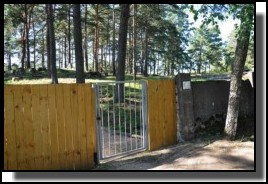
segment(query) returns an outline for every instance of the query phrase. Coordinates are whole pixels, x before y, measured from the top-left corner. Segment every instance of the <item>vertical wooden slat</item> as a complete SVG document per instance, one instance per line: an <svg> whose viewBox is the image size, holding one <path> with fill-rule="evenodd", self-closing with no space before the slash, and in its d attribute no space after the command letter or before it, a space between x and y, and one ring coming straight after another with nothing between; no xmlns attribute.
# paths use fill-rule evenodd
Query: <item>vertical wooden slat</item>
<svg viewBox="0 0 268 184"><path fill-rule="evenodd" d="M92 103L92 91L90 87L91 86L85 86L85 91L86 111L86 129L87 143L86 141L87 147L86 145L87 152L87 156L89 164L89 167L92 167L94 164L93 156L94 150L94 141L92 140L93 134L93 127L92 127L95 122L94 120L92 123L92 117L95 117L95 114L93 114Z"/></svg>
<svg viewBox="0 0 268 184"><path fill-rule="evenodd" d="M16 132L16 140L17 158L18 168L19 170L23 170L27 168L26 167L24 157L24 132L23 109L23 101L22 103L23 95L22 85L17 85L14 89L14 98L15 114Z"/></svg>
<svg viewBox="0 0 268 184"><path fill-rule="evenodd" d="M81 143L80 142L81 158L81 164L80 168L83 169L88 169L89 162L87 158L86 141L87 141L86 132L86 113L85 109L87 104L85 104L85 96L86 92L84 91L85 85L81 84L82 85L78 85L78 113L79 111L78 120L78 127L79 127L81 131L80 135L80 139Z"/></svg>
<svg viewBox="0 0 268 184"><path fill-rule="evenodd" d="M163 86L164 86L166 90L165 91L165 103L163 104L165 111L163 112L164 120L164 136L164 141L163 146L169 145L169 134L172 134L171 130L170 130L172 119L173 118L169 116L171 115L169 111L171 111L171 108L170 108L172 105L170 100L171 98L170 94L171 95L170 91L171 89L170 82L169 80L165 80L164 82L163 80Z"/></svg>
<svg viewBox="0 0 268 184"><path fill-rule="evenodd" d="M72 112L74 108L71 103L72 99L71 90L70 84L63 84L64 96L64 104L65 112L64 110L65 122L65 128L66 136L65 134L66 144L66 164L67 164L65 169L72 170L74 169L74 162L73 155L74 149L73 140L74 124L78 122L73 121L73 117L74 115Z"/></svg>
<svg viewBox="0 0 268 184"><path fill-rule="evenodd" d="M91 126L91 133L92 143L93 151L92 155L97 152L97 146L96 141L97 143L96 136L96 115L95 100L96 100L95 97L95 91L94 89L90 87L91 95L90 94L91 100L90 104L91 110L91 122L90 120ZM94 161L94 157L92 156L93 161Z"/></svg>
<svg viewBox="0 0 268 184"><path fill-rule="evenodd" d="M177 130L176 126L177 128L176 122L177 124L176 117L176 104L175 87L175 81L173 80L170 81L171 88L170 93L171 93L170 95L171 99L169 100L171 100L170 105L171 103L170 108L171 108L170 111L170 117L172 118L171 123L172 121L172 126L169 128L171 129L170 132L171 132L170 137L170 143L168 144L175 144L177 140L176 136L177 134Z"/></svg>
<svg viewBox="0 0 268 184"><path fill-rule="evenodd" d="M41 85L33 85L32 88L32 114L33 124L34 142L34 151L35 169L39 170L44 168L44 161L42 155L42 148L43 142L41 128L41 123L39 113L40 115L40 111L39 96L40 98L39 90L39 86Z"/></svg>
<svg viewBox="0 0 268 184"><path fill-rule="evenodd" d="M4 99L5 115L4 113L6 123L4 128L5 146L5 163L6 167L5 168L9 170L16 170L18 169L17 162L16 135L16 131L15 116L14 117L15 110L14 112L15 107L14 105L13 86L8 85L6 86L5 84L4 91Z"/></svg>
<svg viewBox="0 0 268 184"><path fill-rule="evenodd" d="M46 169L73 169L73 152L75 155L75 169L91 169L94 165L94 153L96 150L95 100L94 91L89 85L62 85L26 85L22 86L5 86L4 119L5 127L4 131L5 151L4 149L5 158L4 169L31 169L35 170ZM74 150L73 137L74 136L75 146ZM14 87L14 96L13 92Z"/></svg>
<svg viewBox="0 0 268 184"><path fill-rule="evenodd" d="M165 83L166 95L166 101L167 99L165 106L166 111L165 114L166 124L166 128L165 133L166 137L165 139L166 141L164 145L170 145L176 143L176 109L175 88L175 84L174 80L166 80L164 81Z"/></svg>
<svg viewBox="0 0 268 184"><path fill-rule="evenodd" d="M7 165L8 161L7 160L8 152L7 148L8 150L7 145L7 128L6 128L7 126L6 117L7 119L6 115L7 117L6 108L6 104L5 102L9 103L7 102L9 101L4 100L4 141L3 139L4 143L4 170L7 170ZM4 98L5 100L5 96L4 94ZM5 92L4 93L5 95Z"/></svg>
<svg viewBox="0 0 268 184"><path fill-rule="evenodd" d="M159 108L157 114L156 112L155 116L158 116L159 122L158 120L157 137L158 142L157 146L158 148L162 147L165 143L165 139L166 121L165 111L166 112L165 106L166 100L166 93L165 93L167 89L165 88L165 84L163 80L159 80L158 82L157 80L158 85L158 89L159 89L157 93L158 93L157 98L159 103L158 104Z"/></svg>
<svg viewBox="0 0 268 184"><path fill-rule="evenodd" d="M67 162L66 155L66 151L65 132L65 127L64 110L65 112L63 98L65 92L63 89L63 85L59 85L59 83L56 87L56 102L57 110L56 115L57 113L58 132L58 141L59 147L58 145L59 165L60 169L66 169L66 164L67 166L66 160Z"/></svg>
<svg viewBox="0 0 268 184"><path fill-rule="evenodd" d="M24 115L24 133L25 131L24 138L24 156L26 164L26 169L33 169L35 168L34 157L34 145L35 147L33 130L32 111L32 95L31 86L29 85L23 85L23 97Z"/></svg>
<svg viewBox="0 0 268 184"><path fill-rule="evenodd" d="M77 97L78 92L77 87L78 89L78 84L71 84L71 104L72 110L71 108L72 113L72 117L73 121L72 125L73 139L73 146L74 150L73 155L74 156L73 161L74 161L75 169L79 169L81 158L80 141L79 135L80 135L78 124L78 95Z"/></svg>
<svg viewBox="0 0 268 184"><path fill-rule="evenodd" d="M160 81L148 81L148 109L149 143L149 150L154 150L159 148L165 146L176 143L176 117L175 94L175 88L173 80L162 80Z"/></svg>
<svg viewBox="0 0 268 184"><path fill-rule="evenodd" d="M171 89L170 82L169 80L165 80L164 82L163 80L163 84L166 90L165 91L165 102L163 106L164 106L165 110L163 113L164 115L164 134L165 136L163 146L168 145L169 145L169 134L171 134L170 128L171 126L172 117L170 117L170 112L168 112L172 109L169 107L173 105L170 102L171 96L169 95L171 95L170 91Z"/></svg>
<svg viewBox="0 0 268 184"><path fill-rule="evenodd" d="M50 152L51 154L50 147L50 135L49 131L48 112L48 98L47 89L47 85L40 85L40 96L39 100L40 106L40 119L42 127L41 126L42 131L43 145L42 154L43 152L44 164L44 168L42 169L50 169L51 157Z"/></svg>
<svg viewBox="0 0 268 184"><path fill-rule="evenodd" d="M56 113L56 89L55 85L48 85L48 101L49 119L50 128L51 146L51 169L60 169L59 165L58 144L58 129Z"/></svg>
<svg viewBox="0 0 268 184"><path fill-rule="evenodd" d="M154 150L155 148L156 142L157 140L155 136L156 136L156 129L157 121L156 117L154 113L155 108L158 107L156 103L158 102L154 100L154 96L158 93L156 93L157 87L156 83L153 81L148 81L148 116L148 121L149 139L149 150Z"/></svg>

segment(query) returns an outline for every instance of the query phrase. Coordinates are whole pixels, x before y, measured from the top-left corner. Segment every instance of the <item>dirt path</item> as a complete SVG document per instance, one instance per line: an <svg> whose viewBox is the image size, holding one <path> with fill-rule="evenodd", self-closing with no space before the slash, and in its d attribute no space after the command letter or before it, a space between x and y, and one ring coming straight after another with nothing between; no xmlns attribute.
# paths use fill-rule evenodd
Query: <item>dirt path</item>
<svg viewBox="0 0 268 184"><path fill-rule="evenodd" d="M217 140L212 142L201 142L196 141L191 143L179 144L163 149L157 151L140 153L125 157L115 159L115 160L104 163L98 166L97 170L254 170L254 142L246 141L248 142L235 141Z"/></svg>

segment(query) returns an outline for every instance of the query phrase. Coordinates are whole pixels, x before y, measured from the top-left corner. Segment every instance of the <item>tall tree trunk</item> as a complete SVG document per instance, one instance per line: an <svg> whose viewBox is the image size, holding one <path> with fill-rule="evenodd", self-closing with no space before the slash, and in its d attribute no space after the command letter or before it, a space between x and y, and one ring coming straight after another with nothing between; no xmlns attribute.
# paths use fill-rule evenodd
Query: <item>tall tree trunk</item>
<svg viewBox="0 0 268 184"><path fill-rule="evenodd" d="M64 47L65 45L64 40L61 45L62 47L60 48L62 48L61 52L62 54L62 58L61 67L64 68L64 63L65 59L64 61L65 55L65 51L64 53L65 49Z"/></svg>
<svg viewBox="0 0 268 184"><path fill-rule="evenodd" d="M22 50L21 53L22 51L21 60L21 67L24 71L25 65L24 67L25 63L26 49L26 40L25 36L26 30L26 24L24 23L22 34L21 33L22 37L21 35Z"/></svg>
<svg viewBox="0 0 268 184"><path fill-rule="evenodd" d="M71 66L72 69L71 56L71 14L70 10L71 8L70 6L72 5L70 5L68 11L68 55L69 53L68 58L68 65Z"/></svg>
<svg viewBox="0 0 268 184"><path fill-rule="evenodd" d="M125 67L126 51L127 35L128 27L129 11L130 5L128 4L122 4L121 7L120 25L119 32L119 47L117 61L118 64L116 74L116 81L124 81L125 79ZM124 101L124 84L121 83L116 86L118 89L115 94L115 102L119 102L119 103Z"/></svg>
<svg viewBox="0 0 268 184"><path fill-rule="evenodd" d="M58 47L58 64L59 62L58 67L60 70L61 66L61 46L59 42ZM57 49L56 50L57 52Z"/></svg>
<svg viewBox="0 0 268 184"><path fill-rule="evenodd" d="M27 59L26 68L30 69L31 68L30 57L31 59L30 54L30 49L29 36L29 32L31 24L32 11L33 11L34 6L32 5L25 4L25 8L26 22L26 44L27 48L26 46L27 52Z"/></svg>
<svg viewBox="0 0 268 184"><path fill-rule="evenodd" d="M94 51L95 40L93 37L92 48L93 48L92 51L93 60L92 65L92 69L94 72L95 64Z"/></svg>
<svg viewBox="0 0 268 184"><path fill-rule="evenodd" d="M103 56L104 56L103 49L103 43L101 43L100 49L101 55L100 53L101 58L101 62L100 71L103 72L103 67L104 69L103 65L104 67Z"/></svg>
<svg viewBox="0 0 268 184"><path fill-rule="evenodd" d="M8 56L8 70L10 71L12 69L11 64L11 53L9 53Z"/></svg>
<svg viewBox="0 0 268 184"><path fill-rule="evenodd" d="M45 49L45 40L44 35L45 37L44 33L44 29L42 29L42 52L41 50L42 54L41 52L42 57L41 61L42 65L42 68L45 68L44 61L45 63L44 59L45 61L45 53L44 55Z"/></svg>
<svg viewBox="0 0 268 184"><path fill-rule="evenodd" d="M153 66L153 73L155 76L156 72L156 59L154 57ZM155 54L154 56L156 57Z"/></svg>
<svg viewBox="0 0 268 184"><path fill-rule="evenodd" d="M129 44L128 53L129 67L128 69L130 74L132 74L133 64L133 52L132 49L133 51L132 46L133 46L132 43L131 27L131 25L129 25L129 26Z"/></svg>
<svg viewBox="0 0 268 184"><path fill-rule="evenodd" d="M34 59L34 67L36 70L36 34L35 29L34 22L32 22L33 35L34 35L33 39L33 43L34 51L33 49Z"/></svg>
<svg viewBox="0 0 268 184"><path fill-rule="evenodd" d="M50 49L50 54L51 74L52 84L58 84L57 72L56 65L56 50L55 41L54 24L54 19L53 4L47 4L48 8L48 18L49 22L48 27L49 31Z"/></svg>
<svg viewBox="0 0 268 184"><path fill-rule="evenodd" d="M85 4L85 21L84 26L85 30L84 35L84 48L83 46L84 50L84 57L86 69L87 72L89 70L88 65L88 60L87 45L87 12L88 14L87 9L87 4Z"/></svg>
<svg viewBox="0 0 268 184"><path fill-rule="evenodd" d="M51 48L50 39L50 35L51 35L49 27L50 23L48 22L50 22L49 15L50 14L49 9L49 5L46 5L47 21L47 30L46 34L47 48L47 66L48 76L50 79L51 75Z"/></svg>
<svg viewBox="0 0 268 184"><path fill-rule="evenodd" d="M83 54L82 47L82 38L81 23L81 19L80 4L74 4L73 7L73 25L75 29L73 29L74 38L75 48L75 53L76 71L76 83L85 83L84 68Z"/></svg>
<svg viewBox="0 0 268 184"><path fill-rule="evenodd" d="M144 60L145 60L143 74L146 78L148 75L148 30L147 29L149 28L145 28L145 51Z"/></svg>
<svg viewBox="0 0 268 184"><path fill-rule="evenodd" d="M249 43L251 27L251 23L253 19L254 12L254 8L253 5L244 4L242 8L241 13L241 22L237 42L235 54L235 59L233 64L233 68L231 77L230 88L228 107L226 120L224 132L227 138L232 140L235 138L236 134L238 117L239 113L239 107L241 91L241 83L243 71L247 55Z"/></svg>
<svg viewBox="0 0 268 184"><path fill-rule="evenodd" d="M72 69L73 67L73 58L74 48L74 44L72 42L71 47L71 54L70 65Z"/></svg>
<svg viewBox="0 0 268 184"><path fill-rule="evenodd" d="M132 68L133 72L133 79L135 82L136 78L136 58L137 60L136 53L136 44L137 34L137 30L136 26L137 26L136 22L137 10L137 4L134 4L133 7L133 70Z"/></svg>
<svg viewBox="0 0 268 184"><path fill-rule="evenodd" d="M94 45L95 43L94 48L94 56L95 66L95 70L97 73L99 69L98 68L98 57L99 41L99 19L98 21L99 17L99 4L97 4L96 7L96 11L95 26L95 40Z"/></svg>
<svg viewBox="0 0 268 184"><path fill-rule="evenodd" d="M27 69L31 68L30 63L30 52L29 37L29 23L30 19L29 21L28 9L27 4L23 5L25 6L25 10L26 24L26 50L27 54L26 61L26 67Z"/></svg>
<svg viewBox="0 0 268 184"><path fill-rule="evenodd" d="M200 75L201 71L202 59L202 48L200 48L199 56L199 60L197 65L198 69L197 67L197 71Z"/></svg>
<svg viewBox="0 0 268 184"><path fill-rule="evenodd" d="M141 54L140 67L140 71L142 75L144 70L144 64L143 66L144 60L144 54L145 56L144 49L144 45L145 41L144 43L143 31L141 29L140 33L140 37L141 47L141 52L140 50Z"/></svg>
<svg viewBox="0 0 268 184"><path fill-rule="evenodd" d="M64 41L64 62L65 60L64 65L65 70L67 67L67 39L65 34Z"/></svg>
<svg viewBox="0 0 268 184"><path fill-rule="evenodd" d="M106 29L107 29L106 39L107 43L106 41L105 53L106 53L104 58L105 60L105 72L107 72L107 60L108 60L108 66L110 62L109 58L110 59L108 55L108 59L107 59L107 55L110 53L108 53L109 47L110 33L109 35L110 28L109 30L110 24L110 16L108 15L107 25Z"/></svg>
<svg viewBox="0 0 268 184"><path fill-rule="evenodd" d="M116 65L115 61L116 63L115 58L115 8L113 3L113 36L112 51L112 64L113 76L117 75L116 74Z"/></svg>

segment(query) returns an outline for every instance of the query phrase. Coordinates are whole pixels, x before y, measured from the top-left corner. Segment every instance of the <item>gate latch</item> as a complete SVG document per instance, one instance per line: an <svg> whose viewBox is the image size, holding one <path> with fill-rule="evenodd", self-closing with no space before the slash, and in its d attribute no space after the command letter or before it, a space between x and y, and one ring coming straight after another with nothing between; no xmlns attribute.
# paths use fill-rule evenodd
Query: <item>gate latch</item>
<svg viewBox="0 0 268 184"><path fill-rule="evenodd" d="M101 119L101 117L97 117L97 120L100 121Z"/></svg>

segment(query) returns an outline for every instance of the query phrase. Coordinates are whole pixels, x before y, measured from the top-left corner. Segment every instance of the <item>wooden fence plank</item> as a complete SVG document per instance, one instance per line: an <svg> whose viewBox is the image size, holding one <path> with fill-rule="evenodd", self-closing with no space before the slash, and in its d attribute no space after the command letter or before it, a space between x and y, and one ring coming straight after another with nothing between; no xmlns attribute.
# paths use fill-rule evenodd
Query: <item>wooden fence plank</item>
<svg viewBox="0 0 268 184"><path fill-rule="evenodd" d="M94 165L94 154L96 151L96 140L95 91L88 85L81 84L65 85L41 85L5 86L4 119L5 127L4 131L5 157L4 168L13 170L22 169L43 170L41 169L91 169Z"/></svg>
<svg viewBox="0 0 268 184"><path fill-rule="evenodd" d="M65 84L63 85L64 95L64 107L65 125L65 129L66 135L65 133L66 145L66 153L65 153L67 157L66 158L67 165L65 169L72 170L76 169L75 168L74 157L74 146L73 142L74 124L76 123L73 118L74 114L72 114L72 111L74 107L73 107L71 103L72 100L71 89L72 91L71 86L70 84ZM70 108L71 106L72 108Z"/></svg>
<svg viewBox="0 0 268 184"><path fill-rule="evenodd" d="M149 150L154 150L155 148L156 143L157 139L155 136L156 136L156 129L157 121L156 117L154 113L154 109L157 107L158 107L156 103L157 103L154 96L158 94L156 92L157 88L157 84L153 81L148 81L148 88L147 92L148 96L148 126L149 146Z"/></svg>
<svg viewBox="0 0 268 184"><path fill-rule="evenodd" d="M96 100L95 97L95 91L94 89L90 87L90 91L91 91L90 95L91 99L90 105L91 109L91 122L90 120L91 126L91 135L92 135L91 137L93 149L93 153L92 154L96 153L97 152L97 148L96 143L97 142L96 137L96 115L95 100ZM94 161L94 157L92 156L93 161Z"/></svg>
<svg viewBox="0 0 268 184"><path fill-rule="evenodd" d="M57 110L56 115L57 113L58 132L58 140L59 148L58 146L59 161L59 165L60 169L66 169L67 164L66 161L67 161L66 154L66 148L65 131L65 127L64 110L65 112L64 106L63 97L65 94L65 92L63 88L63 85L57 85L56 88L56 102Z"/></svg>
<svg viewBox="0 0 268 184"><path fill-rule="evenodd" d="M73 149L74 147L73 156L74 156L73 161L74 161L75 169L78 168L81 164L81 158L80 141L80 137L79 139L80 134L80 130L78 126L78 94L78 85L76 84L71 84L71 107L74 107L71 109L72 113L73 123L72 123L73 141Z"/></svg>
<svg viewBox="0 0 268 184"><path fill-rule="evenodd" d="M169 134L171 134L170 129L171 125L170 124L172 120L170 116L170 112L168 112L172 109L169 107L173 105L169 103L171 102L170 101L171 97L169 91L171 90L170 87L169 80L165 80L163 86L164 86L166 90L165 91L165 104L164 102L163 106L165 110L163 113L164 117L164 127L165 127L163 132L165 137L164 139L163 146L164 146L168 145L169 141Z"/></svg>
<svg viewBox="0 0 268 184"><path fill-rule="evenodd" d="M5 85L4 90L4 99L5 115L4 113L6 123L4 128L5 146L5 163L6 167L5 168L9 170L16 170L18 169L17 162L17 158L16 139L16 128L14 111L15 107L14 105L13 86L9 85Z"/></svg>
<svg viewBox="0 0 268 184"><path fill-rule="evenodd" d="M4 100L4 141L3 139L4 143L4 170L7 170L7 165L8 161L7 159L8 155L7 140L7 130L6 126L7 128L7 123L6 119L7 115L6 110L6 100Z"/></svg>
<svg viewBox="0 0 268 184"><path fill-rule="evenodd" d="M172 132L168 135L170 135L170 140L169 144L176 144L177 140L177 121L176 116L177 118L176 113L177 113L176 108L176 103L175 86L175 82L176 81L172 80L170 82L171 87L170 91L171 95L170 95L171 97L170 101L171 100L170 104L172 105L170 111L171 115L170 115L172 118L171 123L172 121L172 126L170 128L170 132Z"/></svg>
<svg viewBox="0 0 268 184"><path fill-rule="evenodd" d="M86 120L87 144L87 153L89 165L89 167L93 167L94 165L94 163L93 154L95 150L94 149L94 144L95 140L93 140L95 130L94 129L95 120L92 119L95 118L93 107L96 107L91 105L94 103L92 102L93 90L89 87L91 86L85 86L85 90L86 112Z"/></svg>
<svg viewBox="0 0 268 184"><path fill-rule="evenodd" d="M33 130L32 111L32 95L31 86L29 85L23 85L23 97L24 115L24 133L25 131L24 138L24 156L26 164L26 169L30 169L35 168L34 157L34 137Z"/></svg>
<svg viewBox="0 0 268 184"><path fill-rule="evenodd" d="M78 113L79 111L78 120L78 127L79 127L81 131L80 133L80 137L81 145L80 143L81 157L81 162L80 169L88 169L89 162L87 158L86 141L87 141L86 132L86 118L85 120L86 113L85 109L87 104L85 104L85 90L84 92L85 85L78 85Z"/></svg>
<svg viewBox="0 0 268 184"><path fill-rule="evenodd" d="M50 128L51 146L51 169L60 169L59 165L58 144L58 129L56 113L56 86L54 85L48 85L48 101L49 119Z"/></svg>
<svg viewBox="0 0 268 184"><path fill-rule="evenodd" d="M16 85L18 86L14 87L14 98L15 114L16 132L16 137L17 159L18 169L21 170L25 170L26 168L24 157L24 128L23 109L23 101L22 103L23 95L22 86L20 85Z"/></svg>
<svg viewBox="0 0 268 184"><path fill-rule="evenodd" d="M47 89L47 85L40 85L40 96L39 100L40 106L40 119L42 127L43 148L44 149L42 149L44 161L44 168L42 169L49 169L51 161L51 155L50 140L50 136L48 118L48 98Z"/></svg>
<svg viewBox="0 0 268 184"><path fill-rule="evenodd" d="M173 80L162 80L160 81L148 81L148 120L149 126L148 124L149 130L149 150L154 150L159 148L165 146L176 143L176 117L175 94L175 88Z"/></svg>
<svg viewBox="0 0 268 184"><path fill-rule="evenodd" d="M35 151L34 151L35 169L39 170L44 168L44 160L42 156L42 149L43 141L41 132L41 128L40 113L40 107L39 100L40 96L39 91L40 93L39 86L41 85L33 85L32 88L32 114L33 124L34 142L34 147Z"/></svg>
<svg viewBox="0 0 268 184"><path fill-rule="evenodd" d="M166 108L165 110L166 96L165 92L167 89L165 87L165 82L164 84L163 80L159 80L158 83L158 96L159 102L158 106L160 107L157 115L159 115L159 122L157 131L158 143L158 147L162 147L165 143L165 136L166 124L165 126L166 120L165 114Z"/></svg>

